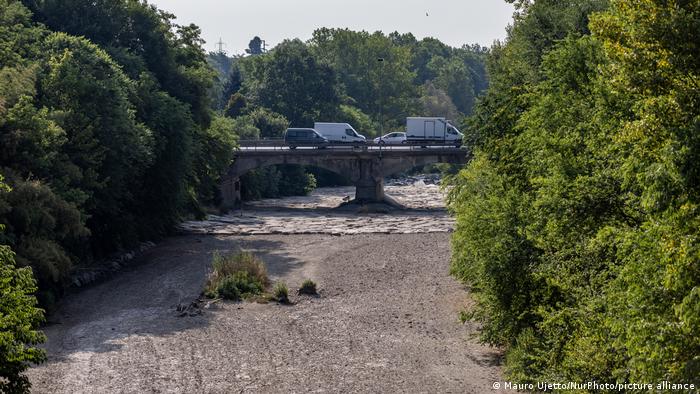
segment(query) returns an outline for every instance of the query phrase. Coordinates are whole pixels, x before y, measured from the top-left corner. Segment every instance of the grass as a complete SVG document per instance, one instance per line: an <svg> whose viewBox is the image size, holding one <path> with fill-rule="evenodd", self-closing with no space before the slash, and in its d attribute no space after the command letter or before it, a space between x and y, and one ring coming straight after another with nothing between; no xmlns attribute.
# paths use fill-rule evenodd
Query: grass
<svg viewBox="0 0 700 394"><path fill-rule="evenodd" d="M289 294L288 288L286 284L282 282L278 282L275 286L272 293L273 299L282 304L289 304L288 292Z"/></svg>
<svg viewBox="0 0 700 394"><path fill-rule="evenodd" d="M241 252L239 253L229 254L223 255L215 252L212 262L213 269L208 278L204 292L207 297L214 298L222 298L235 301L257 295L262 294L269 281L264 264L260 259L251 253L247 252Z"/></svg>
<svg viewBox="0 0 700 394"><path fill-rule="evenodd" d="M464 310L463 310L459 312L459 317L458 315L459 321L463 324L464 324L468 321L474 320L473 319L473 312L468 312Z"/></svg>
<svg viewBox="0 0 700 394"><path fill-rule="evenodd" d="M310 279L306 279L302 284L298 291L299 294L314 295L318 295L316 283L312 280Z"/></svg>

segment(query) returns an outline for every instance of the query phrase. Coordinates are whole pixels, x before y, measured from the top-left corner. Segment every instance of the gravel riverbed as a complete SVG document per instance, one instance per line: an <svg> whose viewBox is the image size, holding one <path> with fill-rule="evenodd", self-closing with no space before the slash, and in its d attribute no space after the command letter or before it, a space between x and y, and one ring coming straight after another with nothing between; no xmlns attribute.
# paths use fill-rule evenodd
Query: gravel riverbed
<svg viewBox="0 0 700 394"><path fill-rule="evenodd" d="M175 392L179 393L282 392L436 392L481 393L491 391L492 382L500 380L500 353L475 341L476 325L459 323L458 313L471 303L465 288L449 276L450 230L435 232L427 228L419 233L356 233L272 234L190 233L169 239L143 253L142 261L112 279L66 297L46 328L49 361L28 371L34 392L47 393ZM261 256L273 281L284 281L294 290L306 277L315 280L321 289L319 298L292 295L293 305L242 303L218 303L196 316L179 317L175 307L199 297L214 252L249 250ZM260 208L259 215L277 211ZM384 215L388 221L395 213Z"/></svg>

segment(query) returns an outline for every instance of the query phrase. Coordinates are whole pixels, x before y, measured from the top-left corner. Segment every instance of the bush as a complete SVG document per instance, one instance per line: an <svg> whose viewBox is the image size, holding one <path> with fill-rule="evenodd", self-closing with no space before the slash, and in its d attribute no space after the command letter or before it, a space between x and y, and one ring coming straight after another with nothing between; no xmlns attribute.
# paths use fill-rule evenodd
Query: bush
<svg viewBox="0 0 700 394"><path fill-rule="evenodd" d="M260 259L251 253L247 252L241 252L235 254L223 255L215 253L213 258L212 265L213 269L206 284L204 294L210 298L219 297L232 300L237 300L253 295L261 294L269 282L264 264Z"/></svg>
<svg viewBox="0 0 700 394"><path fill-rule="evenodd" d="M22 374L27 368L29 363L40 363L46 360L45 351L34 346L45 341L45 334L35 329L43 320L43 310L36 308L36 299L32 294L36 289L36 284L30 268L16 268L14 260L14 254L9 247L0 245L0 301L0 356L0 392L15 393L22 393L29 392L30 384L28 378Z"/></svg>
<svg viewBox="0 0 700 394"><path fill-rule="evenodd" d="M238 283L234 276L228 276L223 279L219 284L216 289L215 293L209 293L227 300L237 301L241 299L241 292L238 287Z"/></svg>
<svg viewBox="0 0 700 394"><path fill-rule="evenodd" d="M299 294L313 295L317 295L317 287L316 283L312 280L310 279L306 279L302 284L298 291Z"/></svg>
<svg viewBox="0 0 700 394"><path fill-rule="evenodd" d="M285 304L289 303L288 292L288 288L286 284L282 282L278 282L275 286L273 292L273 297L276 301L280 303Z"/></svg>

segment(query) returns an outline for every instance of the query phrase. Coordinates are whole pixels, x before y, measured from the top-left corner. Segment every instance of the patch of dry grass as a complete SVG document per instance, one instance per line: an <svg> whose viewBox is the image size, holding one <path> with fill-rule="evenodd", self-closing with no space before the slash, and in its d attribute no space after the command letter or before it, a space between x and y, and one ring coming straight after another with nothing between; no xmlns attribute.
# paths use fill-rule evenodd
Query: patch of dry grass
<svg viewBox="0 0 700 394"><path fill-rule="evenodd" d="M236 300L253 295L261 294L269 284L266 268L262 260L250 252L238 252L240 253L226 254L215 253L212 262L212 271L208 277L204 292L209 297L221 297L227 299Z"/></svg>

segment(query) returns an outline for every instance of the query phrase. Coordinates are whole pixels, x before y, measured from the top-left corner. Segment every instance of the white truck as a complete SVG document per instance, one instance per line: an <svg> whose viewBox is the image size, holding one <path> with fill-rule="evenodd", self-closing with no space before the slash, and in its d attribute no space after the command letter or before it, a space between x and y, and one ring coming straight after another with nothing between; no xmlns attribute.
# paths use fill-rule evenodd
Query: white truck
<svg viewBox="0 0 700 394"><path fill-rule="evenodd" d="M355 129L349 123L336 123L316 122L314 125L314 129L331 143L366 143L366 137L357 133Z"/></svg>
<svg viewBox="0 0 700 394"><path fill-rule="evenodd" d="M406 121L406 140L408 143L415 142L453 143L457 146L461 146L463 135L456 127L443 117L408 117Z"/></svg>

